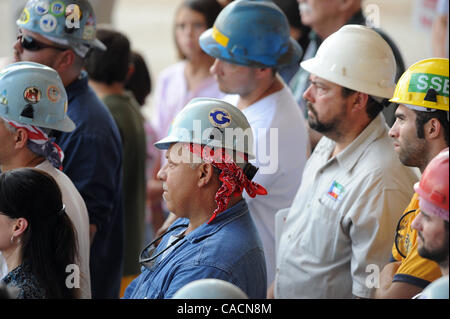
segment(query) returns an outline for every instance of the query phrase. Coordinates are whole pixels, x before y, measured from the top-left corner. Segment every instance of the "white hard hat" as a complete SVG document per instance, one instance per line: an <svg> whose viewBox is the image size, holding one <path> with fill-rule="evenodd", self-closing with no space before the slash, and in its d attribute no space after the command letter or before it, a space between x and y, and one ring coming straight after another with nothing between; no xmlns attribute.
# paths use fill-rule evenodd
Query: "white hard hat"
<svg viewBox="0 0 450 319"><path fill-rule="evenodd" d="M319 77L347 88L373 96L389 99L393 96L395 88L396 63L393 52L389 45L377 32L370 28L359 25L346 25L325 39L319 48L314 58L302 62L300 66L310 73Z"/></svg>
<svg viewBox="0 0 450 319"><path fill-rule="evenodd" d="M178 290L171 299L248 299L248 296L239 288L237 286L223 280L208 278L210 279L202 279L193 281L187 284Z"/></svg>

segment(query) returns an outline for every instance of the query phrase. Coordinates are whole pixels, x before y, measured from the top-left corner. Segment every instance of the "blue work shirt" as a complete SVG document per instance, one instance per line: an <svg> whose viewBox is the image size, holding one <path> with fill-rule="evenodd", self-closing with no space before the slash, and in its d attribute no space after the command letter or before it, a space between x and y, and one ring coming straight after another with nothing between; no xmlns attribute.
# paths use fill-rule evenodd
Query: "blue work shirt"
<svg viewBox="0 0 450 319"><path fill-rule="evenodd" d="M83 71L79 78L66 88L69 102L67 114L76 124L76 129L68 133L56 133L56 142L62 149L64 153L63 170L72 181L85 201L89 214L90 224L95 224L97 229L90 253L90 265L92 298L119 298L119 293L122 273L123 253L123 223L122 176L122 150L120 134L114 120L106 107L88 85L88 78L87 73Z"/></svg>
<svg viewBox="0 0 450 319"><path fill-rule="evenodd" d="M235 205L218 215L210 224L204 223L180 240L174 247L163 259L157 258L155 264L149 268L143 266L141 275L134 280L127 288L124 295L124 299L135 299L146 298L153 299L170 298L182 287L195 280L207 278L217 278L231 283L241 288L250 298L265 299L267 287L266 276L266 269L262 244L253 221L250 215L245 200L241 200ZM154 255L166 249L170 237L178 234L188 226L189 220L185 218L181 218L175 221L156 249Z"/></svg>

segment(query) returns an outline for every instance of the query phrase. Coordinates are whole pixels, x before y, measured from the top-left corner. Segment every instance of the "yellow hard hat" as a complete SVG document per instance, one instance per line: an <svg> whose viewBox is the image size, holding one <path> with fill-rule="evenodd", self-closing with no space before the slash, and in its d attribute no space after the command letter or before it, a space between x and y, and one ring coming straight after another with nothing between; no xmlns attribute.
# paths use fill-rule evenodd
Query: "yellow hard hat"
<svg viewBox="0 0 450 319"><path fill-rule="evenodd" d="M431 58L417 62L411 66L403 74L397 83L393 98L389 101L408 106L416 106L429 109L437 109L449 112L449 59L443 58Z"/></svg>

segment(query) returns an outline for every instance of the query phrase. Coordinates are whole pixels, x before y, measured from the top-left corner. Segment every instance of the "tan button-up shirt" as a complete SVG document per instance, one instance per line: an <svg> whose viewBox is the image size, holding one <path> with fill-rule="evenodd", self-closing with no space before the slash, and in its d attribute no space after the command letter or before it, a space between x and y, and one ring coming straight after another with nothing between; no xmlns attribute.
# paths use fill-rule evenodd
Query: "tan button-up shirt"
<svg viewBox="0 0 450 319"><path fill-rule="evenodd" d="M279 242L277 249L277 264L275 284L275 298L350 298L354 295L359 297L370 298L377 280L377 273L389 260L397 222L413 193L413 185L418 179L414 172L401 164L390 140L384 118L379 114L349 146L335 157L330 157L336 144L331 140L323 136L306 165L300 187L284 222L280 227Z"/></svg>

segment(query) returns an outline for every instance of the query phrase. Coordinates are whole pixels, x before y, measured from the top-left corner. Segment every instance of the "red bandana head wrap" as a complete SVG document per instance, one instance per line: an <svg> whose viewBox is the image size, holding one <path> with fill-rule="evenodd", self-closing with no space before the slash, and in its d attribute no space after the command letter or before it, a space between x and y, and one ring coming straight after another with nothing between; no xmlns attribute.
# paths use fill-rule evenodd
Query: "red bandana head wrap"
<svg viewBox="0 0 450 319"><path fill-rule="evenodd" d="M208 224L220 213L226 210L229 202L232 196L240 196L245 188L249 196L253 198L257 195L267 195L267 190L260 185L248 179L248 178L244 173L243 169L238 166L224 149L218 149L215 151L208 147L196 144L186 144L191 153L195 154L201 158L207 163L212 165L221 171L219 178L222 184L215 196L217 207L209 221Z"/></svg>

